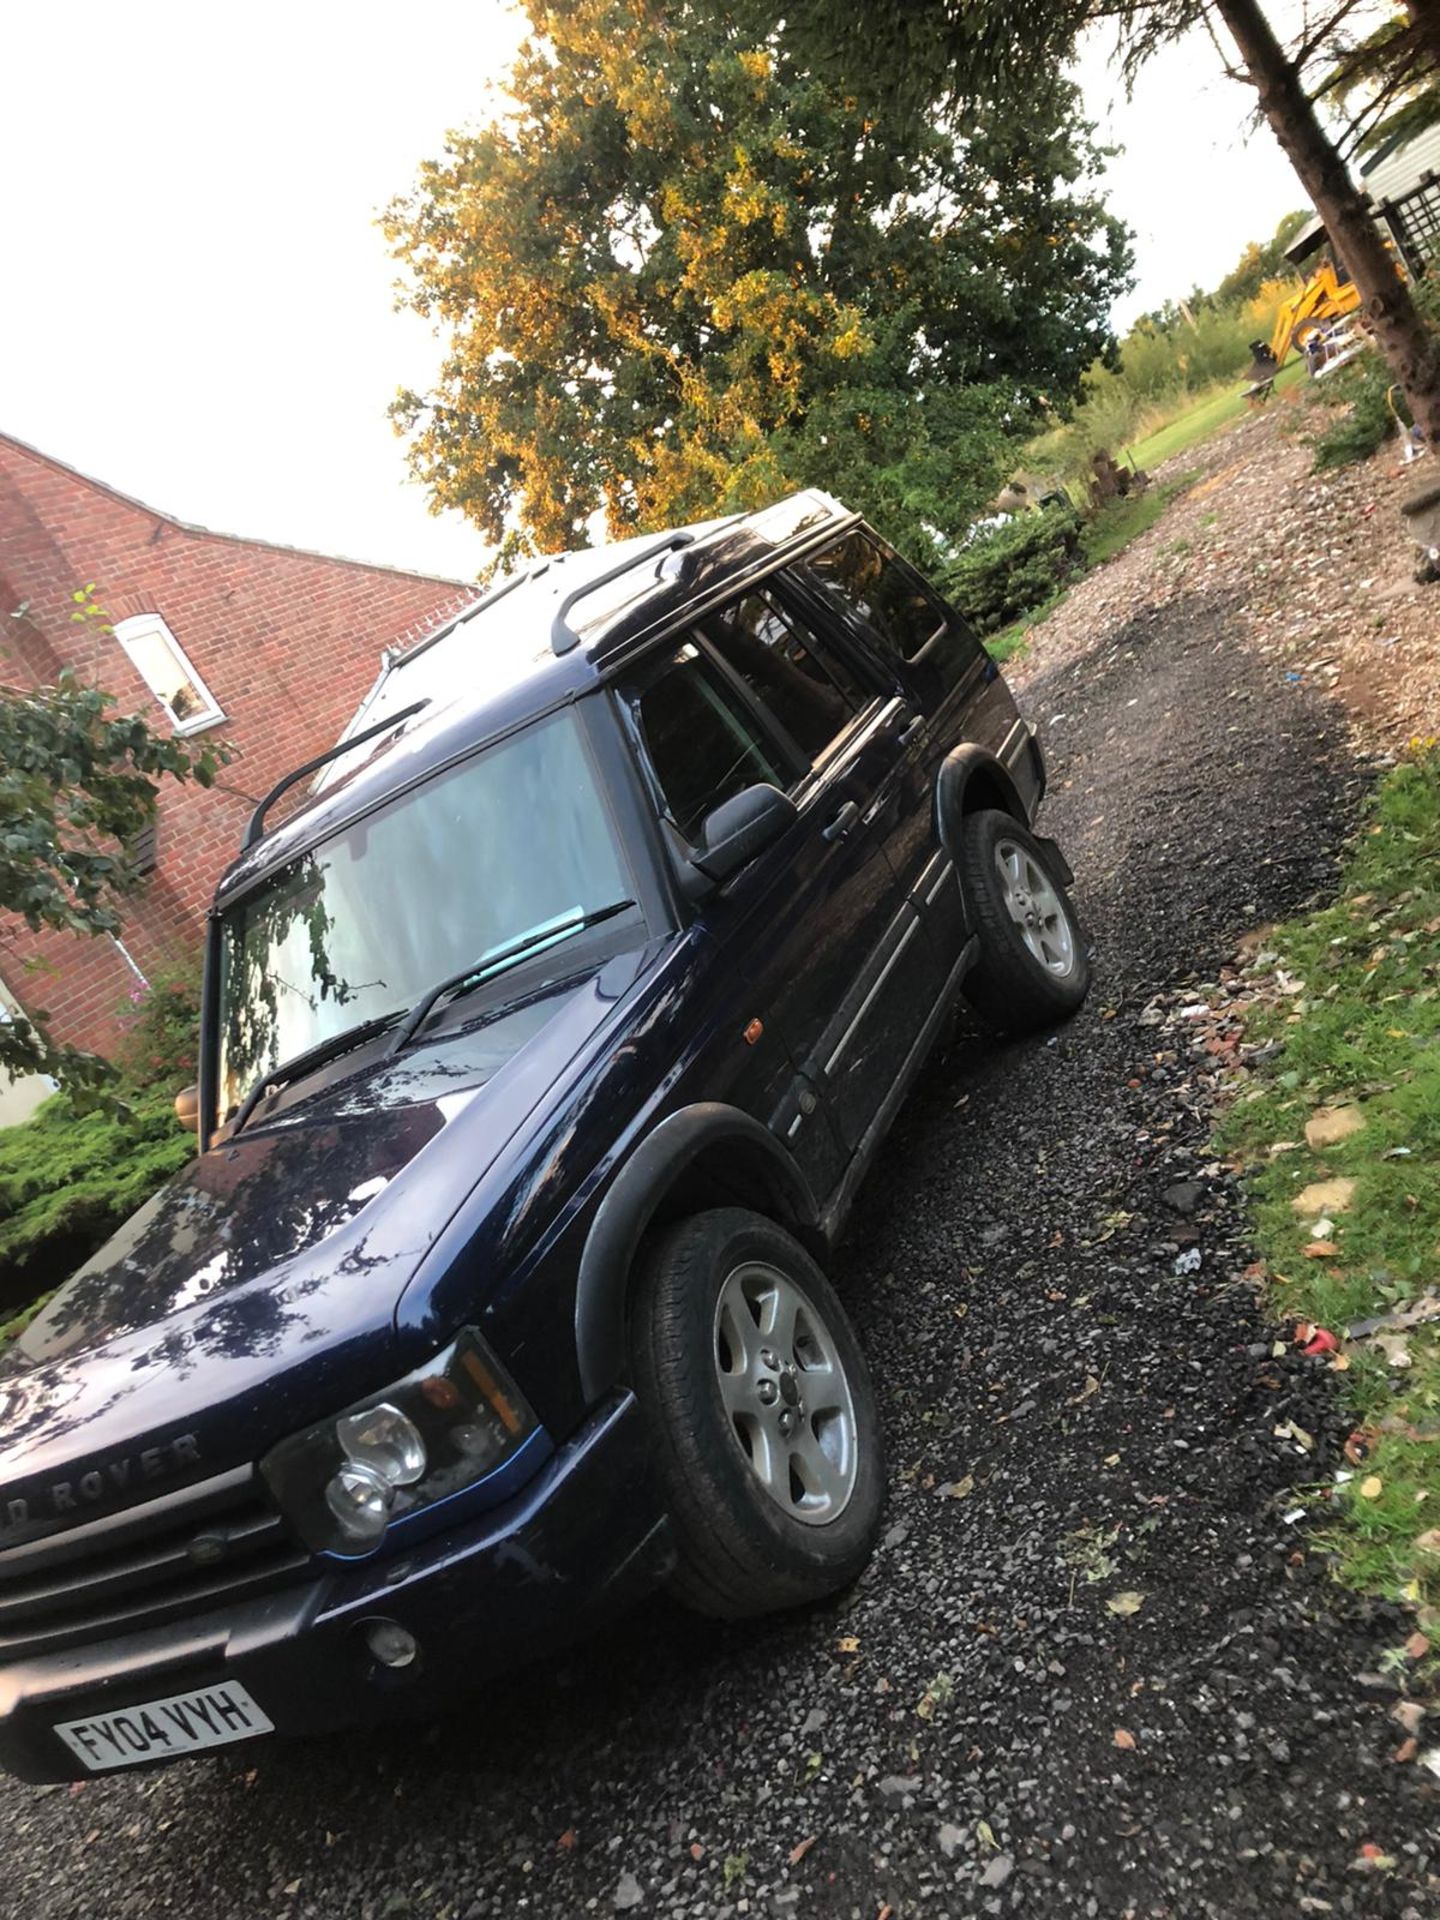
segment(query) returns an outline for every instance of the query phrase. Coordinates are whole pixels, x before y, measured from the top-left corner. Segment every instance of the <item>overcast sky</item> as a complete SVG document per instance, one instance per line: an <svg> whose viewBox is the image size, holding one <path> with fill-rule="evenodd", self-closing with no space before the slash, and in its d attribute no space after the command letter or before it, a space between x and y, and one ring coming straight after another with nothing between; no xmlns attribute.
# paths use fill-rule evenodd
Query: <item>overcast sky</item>
<svg viewBox="0 0 1440 1920"><path fill-rule="evenodd" d="M422 322L393 312L393 271L374 215L440 147L446 130L486 115L487 80L502 79L520 30L500 0L409 0L406 6L263 0L228 10L169 0L68 0L60 6L6 9L6 102L0 112L0 428L181 517L226 530L466 578L484 561L481 538L456 517L432 518L385 415L398 385L424 386L438 350ZM1127 104L1096 46L1081 66L1089 111L1127 152L1111 164L1111 204L1136 229L1140 284L1119 318L1221 277L1249 238L1265 236L1302 195L1268 130L1246 135L1247 90L1225 79L1206 39L1162 55Z"/></svg>

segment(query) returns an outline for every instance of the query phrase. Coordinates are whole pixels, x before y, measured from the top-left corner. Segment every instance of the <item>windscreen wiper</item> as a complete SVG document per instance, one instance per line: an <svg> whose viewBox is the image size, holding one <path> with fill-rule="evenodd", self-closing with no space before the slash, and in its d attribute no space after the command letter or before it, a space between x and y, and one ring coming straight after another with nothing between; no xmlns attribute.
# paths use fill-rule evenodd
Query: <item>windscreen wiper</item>
<svg viewBox="0 0 1440 1920"><path fill-rule="evenodd" d="M403 1050L441 1000L481 985L529 957L564 939L616 916L637 904L633 899L625 899L544 925L485 955L430 987L408 1012L398 1026L387 1051L391 1056Z"/></svg>
<svg viewBox="0 0 1440 1920"><path fill-rule="evenodd" d="M402 1010L395 1009L387 1013L375 1016L328 1038L262 1074L250 1088L234 1116L229 1137L233 1138L241 1131L264 1098L312 1070L349 1051L402 1018Z"/></svg>

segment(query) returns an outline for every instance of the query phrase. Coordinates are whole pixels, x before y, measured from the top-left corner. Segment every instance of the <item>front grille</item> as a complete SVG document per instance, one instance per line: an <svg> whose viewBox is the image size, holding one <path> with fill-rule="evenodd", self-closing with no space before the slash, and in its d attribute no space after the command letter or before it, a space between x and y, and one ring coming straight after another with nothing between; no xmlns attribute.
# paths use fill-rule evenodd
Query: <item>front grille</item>
<svg viewBox="0 0 1440 1920"><path fill-rule="evenodd" d="M253 1468L246 1467L136 1507L0 1553L0 1664L140 1630L236 1600L255 1597L290 1583L309 1563L311 1556L291 1539L280 1516L269 1506Z"/></svg>

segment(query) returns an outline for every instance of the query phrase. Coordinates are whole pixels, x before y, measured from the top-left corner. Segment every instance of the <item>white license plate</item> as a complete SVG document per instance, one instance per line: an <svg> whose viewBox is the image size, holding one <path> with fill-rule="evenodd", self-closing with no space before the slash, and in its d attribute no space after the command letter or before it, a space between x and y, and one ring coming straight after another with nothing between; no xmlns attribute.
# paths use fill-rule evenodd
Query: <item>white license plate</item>
<svg viewBox="0 0 1440 1920"><path fill-rule="evenodd" d="M54 1731L90 1771L99 1772L224 1746L273 1731L273 1724L242 1686L230 1682L56 1725Z"/></svg>

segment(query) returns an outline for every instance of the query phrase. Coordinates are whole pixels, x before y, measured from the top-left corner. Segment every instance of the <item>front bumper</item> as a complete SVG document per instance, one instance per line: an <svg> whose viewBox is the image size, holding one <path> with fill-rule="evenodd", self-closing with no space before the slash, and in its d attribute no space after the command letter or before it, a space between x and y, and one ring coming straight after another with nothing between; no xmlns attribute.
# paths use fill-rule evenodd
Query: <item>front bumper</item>
<svg viewBox="0 0 1440 1920"><path fill-rule="evenodd" d="M604 1408L507 1504L401 1554L333 1571L259 1601L0 1669L0 1767L37 1785L89 1776L53 1731L54 1724L110 1713L162 1697L238 1680L282 1733L308 1734L436 1709L470 1681L497 1674L578 1637L654 1584L670 1556L667 1532L636 1402L627 1394ZM368 1652L365 1627L379 1619L397 1622L417 1639L420 1658L402 1670L380 1668Z"/></svg>

